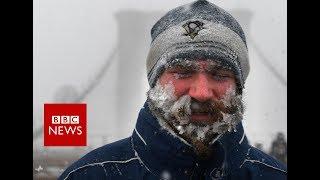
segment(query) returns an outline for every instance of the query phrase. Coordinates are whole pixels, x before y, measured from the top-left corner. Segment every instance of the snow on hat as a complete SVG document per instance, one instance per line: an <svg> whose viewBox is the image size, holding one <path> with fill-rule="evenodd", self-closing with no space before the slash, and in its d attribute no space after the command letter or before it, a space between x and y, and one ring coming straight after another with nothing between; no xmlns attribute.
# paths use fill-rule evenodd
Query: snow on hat
<svg viewBox="0 0 320 180"><path fill-rule="evenodd" d="M249 64L246 40L243 30L237 21L229 13L217 6L205 0L199 0L192 3L177 7L167 13L152 27L151 32L152 40L146 63L148 76L148 80L150 87L154 87L156 81L163 72L166 64L172 60L177 58L196 59L203 58L218 61L232 68L237 78L237 84L241 93L250 69Z"/></svg>

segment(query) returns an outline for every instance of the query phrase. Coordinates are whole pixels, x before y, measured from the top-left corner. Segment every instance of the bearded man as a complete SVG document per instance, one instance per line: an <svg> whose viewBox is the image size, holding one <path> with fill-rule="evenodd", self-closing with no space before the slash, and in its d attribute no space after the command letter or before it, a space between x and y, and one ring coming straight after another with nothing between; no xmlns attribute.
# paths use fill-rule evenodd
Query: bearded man
<svg viewBox="0 0 320 180"><path fill-rule="evenodd" d="M243 118L244 108L242 100L242 93L249 70L248 52L244 33L238 22L228 13L215 5L204 0L199 0L192 3L175 8L162 17L151 29L152 41L146 63L150 89L147 93L147 100L140 112L132 136L104 146L92 151L73 164L61 175L59 179L195 179L286 179L287 171L285 166L270 156L249 145L241 123Z"/></svg>

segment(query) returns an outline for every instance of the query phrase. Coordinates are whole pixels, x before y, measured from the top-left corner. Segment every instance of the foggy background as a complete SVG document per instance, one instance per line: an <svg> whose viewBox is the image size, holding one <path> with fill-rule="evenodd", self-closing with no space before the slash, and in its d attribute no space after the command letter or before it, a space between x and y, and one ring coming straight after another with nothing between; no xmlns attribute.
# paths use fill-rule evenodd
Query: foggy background
<svg viewBox="0 0 320 180"><path fill-rule="evenodd" d="M130 136L134 128L138 113L146 98L148 87L145 63L151 39L150 31L154 23L169 10L183 4L193 2L189 0L110 0L106 1L98 0L34 0L33 35L33 102L34 160L35 174L44 178L48 173L59 174L71 161L64 160L59 168L50 167L44 164L50 159L58 159L57 156L73 154L79 154L75 158L93 149L108 143ZM268 151L272 140L276 137L277 132L283 132L286 136L287 130L287 2L283 0L266 0L262 1L248 0L212 0L212 2L229 12L238 20L245 32L249 51L250 71L244 90L246 110L243 123L246 134L251 144L261 143L264 150ZM80 102L87 103L87 143L88 147L44 147L42 130L43 120L43 104L57 102Z"/></svg>

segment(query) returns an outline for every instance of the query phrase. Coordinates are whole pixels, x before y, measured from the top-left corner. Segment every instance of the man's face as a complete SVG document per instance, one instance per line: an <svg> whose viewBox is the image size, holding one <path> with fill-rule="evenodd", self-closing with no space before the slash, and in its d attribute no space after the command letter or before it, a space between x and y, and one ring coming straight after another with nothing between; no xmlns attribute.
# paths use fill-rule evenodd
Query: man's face
<svg viewBox="0 0 320 180"><path fill-rule="evenodd" d="M217 102L223 99L227 94L236 89L235 77L232 71L218 65L213 61L199 60L187 65L179 63L173 64L167 68L159 79L161 86L164 87L171 83L174 89L174 94L178 99L185 95L191 96L190 97L200 103L210 102L213 101ZM191 122L202 124L206 124L210 123L210 114L207 112L196 111L191 113Z"/></svg>
<svg viewBox="0 0 320 180"><path fill-rule="evenodd" d="M207 145L222 134L235 128L236 124L242 119L243 107L241 100L241 95L236 95L236 81L235 76L231 69L216 62L211 60L186 60L176 59L169 63L163 73L159 78L155 87L148 92L148 98L151 104L151 109L157 117L164 120L174 132L190 143L196 143L200 142Z"/></svg>

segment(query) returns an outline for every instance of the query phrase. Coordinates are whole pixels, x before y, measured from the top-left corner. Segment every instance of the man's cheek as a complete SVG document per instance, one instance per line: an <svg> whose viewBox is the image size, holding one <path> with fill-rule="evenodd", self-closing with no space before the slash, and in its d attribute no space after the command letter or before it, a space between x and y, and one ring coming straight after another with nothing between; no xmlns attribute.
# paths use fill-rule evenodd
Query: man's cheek
<svg viewBox="0 0 320 180"><path fill-rule="evenodd" d="M227 96L230 96L230 92L231 93L235 92L235 86L232 86L234 85L227 83L229 84L221 84L217 86L216 91L218 96L220 100L223 98Z"/></svg>
<svg viewBox="0 0 320 180"><path fill-rule="evenodd" d="M176 97L180 97L184 95L187 95L189 90L189 84L188 82L176 81L174 82L173 83L174 89L175 89L174 93Z"/></svg>
<svg viewBox="0 0 320 180"><path fill-rule="evenodd" d="M167 72L165 72L160 76L159 81L162 86L164 86L169 83L174 81L174 78L172 74Z"/></svg>

